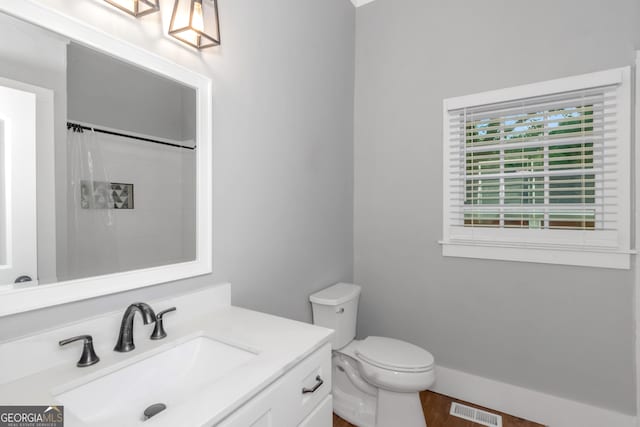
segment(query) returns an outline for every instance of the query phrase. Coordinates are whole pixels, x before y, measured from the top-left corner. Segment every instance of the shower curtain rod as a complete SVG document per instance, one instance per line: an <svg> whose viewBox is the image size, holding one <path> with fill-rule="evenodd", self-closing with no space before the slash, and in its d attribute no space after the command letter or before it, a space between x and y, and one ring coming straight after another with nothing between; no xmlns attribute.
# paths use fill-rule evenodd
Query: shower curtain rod
<svg viewBox="0 0 640 427"><path fill-rule="evenodd" d="M101 133L133 139L149 142L162 145L191 150L193 150L197 147L190 147L178 144L162 141L155 139L138 136L94 127L72 122L67 122L67 129L72 129L88 130L96 132Z"/></svg>

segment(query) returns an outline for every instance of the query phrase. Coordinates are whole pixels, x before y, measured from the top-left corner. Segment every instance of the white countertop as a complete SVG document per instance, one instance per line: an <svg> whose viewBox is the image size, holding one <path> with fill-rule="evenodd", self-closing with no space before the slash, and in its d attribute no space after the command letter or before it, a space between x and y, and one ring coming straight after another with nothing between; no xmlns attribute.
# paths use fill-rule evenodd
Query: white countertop
<svg viewBox="0 0 640 427"><path fill-rule="evenodd" d="M79 368L74 365L81 352L81 345L75 346L63 362L26 376L0 385L0 404L29 405L52 405L57 403L55 395L108 374L122 367L151 356L181 343L193 336L202 335L227 343L257 351L257 356L242 366L219 379L211 386L204 388L177 407L173 406L144 422L144 426L196 426L211 425L219 422L305 358L330 340L333 331L308 324L232 306L214 308L210 313L199 313L191 318L186 318L190 313L179 310L173 316L182 316L181 322L173 322L169 316L164 320L169 337L156 341L136 337L136 349L128 353L118 353L107 349L113 346L112 342L96 347L101 362L90 367ZM80 426L85 424L74 418L71 410L65 409L65 426ZM143 425L141 420L130 425ZM135 324L136 328L142 328L142 324ZM12 345L5 342L2 346Z"/></svg>

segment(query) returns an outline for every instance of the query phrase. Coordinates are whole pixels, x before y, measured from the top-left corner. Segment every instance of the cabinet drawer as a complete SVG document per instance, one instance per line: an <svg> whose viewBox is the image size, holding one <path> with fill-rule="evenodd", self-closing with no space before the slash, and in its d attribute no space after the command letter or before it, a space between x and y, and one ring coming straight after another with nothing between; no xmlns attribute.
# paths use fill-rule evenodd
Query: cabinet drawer
<svg viewBox="0 0 640 427"><path fill-rule="evenodd" d="M296 425L317 407L331 391L331 345L327 344L305 359L290 372L283 377L284 382L282 392L287 396L287 400L291 402L292 406L288 409L292 412L296 411Z"/></svg>
<svg viewBox="0 0 640 427"><path fill-rule="evenodd" d="M249 426L262 427L293 427L298 425L321 404L325 404L331 390L331 345L328 343L310 355L264 390L233 413L219 424L220 427L245 427ZM310 427L317 424L309 424ZM303 393L303 389L307 391Z"/></svg>

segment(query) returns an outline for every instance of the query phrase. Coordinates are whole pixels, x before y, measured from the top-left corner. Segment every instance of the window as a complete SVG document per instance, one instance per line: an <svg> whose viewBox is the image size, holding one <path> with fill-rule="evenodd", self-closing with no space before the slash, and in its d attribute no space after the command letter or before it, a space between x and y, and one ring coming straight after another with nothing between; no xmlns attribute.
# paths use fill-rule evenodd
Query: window
<svg viewBox="0 0 640 427"><path fill-rule="evenodd" d="M630 268L630 67L444 100L444 224L443 255L620 268Z"/></svg>

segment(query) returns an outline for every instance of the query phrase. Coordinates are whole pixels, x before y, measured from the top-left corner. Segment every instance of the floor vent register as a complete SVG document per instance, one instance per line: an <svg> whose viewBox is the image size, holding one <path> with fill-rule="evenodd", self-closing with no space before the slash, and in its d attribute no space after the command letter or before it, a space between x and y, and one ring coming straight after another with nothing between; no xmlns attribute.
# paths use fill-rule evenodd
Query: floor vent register
<svg viewBox="0 0 640 427"><path fill-rule="evenodd" d="M502 416L478 409L455 402L451 403L450 415L451 415L489 427L502 427Z"/></svg>

